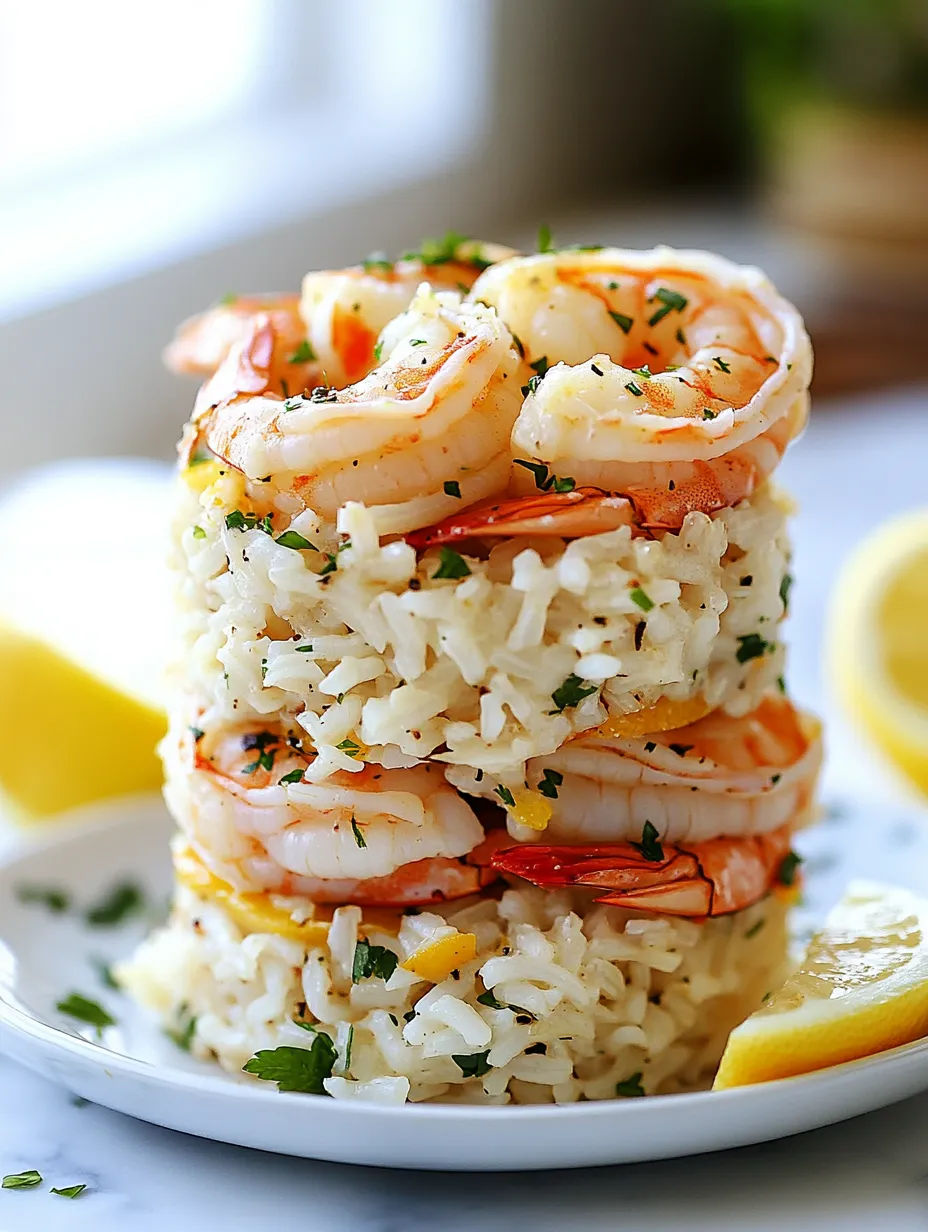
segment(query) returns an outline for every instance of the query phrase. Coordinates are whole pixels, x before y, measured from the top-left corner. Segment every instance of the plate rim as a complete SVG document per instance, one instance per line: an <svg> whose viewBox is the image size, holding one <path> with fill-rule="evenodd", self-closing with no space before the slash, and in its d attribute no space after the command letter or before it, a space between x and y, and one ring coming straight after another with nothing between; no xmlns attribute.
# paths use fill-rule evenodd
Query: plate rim
<svg viewBox="0 0 928 1232"><path fill-rule="evenodd" d="M363 1118L375 1110L378 1115L401 1121L476 1121L503 1117L523 1122L604 1119L655 1114L658 1107L667 1115L672 1108L692 1110L703 1104L706 1110L769 1098L774 1100L788 1088L815 1101L815 1089L840 1084L842 1080L923 1057L928 1063L928 1037L812 1072L719 1091L711 1090L646 1096L642 1099L613 1099L575 1102L567 1104L503 1105L436 1103L379 1104L372 1101L333 1101L326 1096L277 1091L271 1084L255 1085L239 1082L220 1068L217 1073L199 1073L172 1066L163 1066L123 1053L39 1018L11 997L7 979L0 979L0 1044L4 1030L48 1049L65 1051L88 1066L118 1072L136 1080L193 1094L232 1098L288 1109L305 1108L319 1110L338 1104L339 1115ZM82 806L52 822L55 833L18 835L13 847L0 855L0 893L18 867L49 851L82 844L102 831L139 824L138 813L153 806L164 807L159 793L138 793Z"/></svg>

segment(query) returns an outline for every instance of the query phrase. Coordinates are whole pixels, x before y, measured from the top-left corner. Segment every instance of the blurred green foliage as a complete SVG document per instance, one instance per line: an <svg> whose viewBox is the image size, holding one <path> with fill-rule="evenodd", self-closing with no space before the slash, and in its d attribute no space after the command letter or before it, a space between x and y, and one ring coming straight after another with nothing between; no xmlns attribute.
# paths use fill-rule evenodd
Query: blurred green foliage
<svg viewBox="0 0 928 1232"><path fill-rule="evenodd" d="M790 106L812 102L826 102L870 110L928 112L928 0L713 0L729 13L741 46L747 98L755 119L766 129Z"/></svg>

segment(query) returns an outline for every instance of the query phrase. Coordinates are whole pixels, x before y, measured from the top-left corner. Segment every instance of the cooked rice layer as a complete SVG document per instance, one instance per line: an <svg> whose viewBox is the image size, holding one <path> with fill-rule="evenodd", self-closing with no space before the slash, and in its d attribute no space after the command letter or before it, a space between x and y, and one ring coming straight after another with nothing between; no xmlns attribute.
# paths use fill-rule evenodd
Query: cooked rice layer
<svg viewBox="0 0 928 1232"><path fill-rule="evenodd" d="M193 1051L237 1073L257 1051L285 1046L310 1047L313 1036L293 1023L298 1018L318 1024L335 1042L338 1058L324 1088L336 1098L369 1098L392 1103L433 1100L498 1104L564 1102L634 1093L664 1093L699 1087L710 1079L731 1029L759 1006L765 993L779 984L786 964L785 904L774 895L739 914L702 923L638 915L593 903L589 895L512 888L501 896L403 917L398 936L361 922L360 908L337 909L324 947L312 948L271 933L244 933L219 905L179 886L170 925L151 936L118 972L123 987L171 1026L185 1026L194 1016ZM375 976L352 982L352 969L359 937L394 951L401 961L456 929L476 936L476 957L434 985L398 967L387 982ZM477 1001L488 989L502 1009Z"/></svg>
<svg viewBox="0 0 928 1232"><path fill-rule="evenodd" d="M276 511L266 527L241 525L241 510L251 510L239 476L207 464L193 470L200 492L183 480L176 567L184 623L183 684L194 694L195 724L204 729L274 714L304 727L318 753L307 777L319 781L337 769L356 770L359 762L336 746L347 740L365 745L364 759L394 766L430 756L502 777L520 776L525 759L555 751L573 733L600 725L607 716L639 711L665 699L678 702L697 697L740 715L752 709L783 673L783 654L777 630L785 608L780 589L789 561L785 499L769 488L715 517L690 513L679 533L633 539L628 528L575 540L503 540L482 560L466 556L466 577L436 577L444 560L436 548L420 556L404 541L380 545L370 510L352 503L342 508L339 528L348 543L333 551L297 550L275 541L284 528L324 549L326 530L311 511Z"/></svg>

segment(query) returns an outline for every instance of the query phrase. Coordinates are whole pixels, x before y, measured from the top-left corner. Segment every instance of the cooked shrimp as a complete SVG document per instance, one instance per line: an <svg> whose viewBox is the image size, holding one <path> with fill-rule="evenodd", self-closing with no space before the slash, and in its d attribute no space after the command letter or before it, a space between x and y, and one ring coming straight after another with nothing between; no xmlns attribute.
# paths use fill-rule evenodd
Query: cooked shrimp
<svg viewBox="0 0 928 1232"><path fill-rule="evenodd" d="M392 903L429 901L471 894L495 877L478 851L486 836L474 812L445 780L439 768L423 765L407 770L385 770L377 765L363 766L357 774L337 772L318 785L300 779L311 759L283 731L249 728L213 734L189 733L165 749L168 799L193 849L212 871L240 891L303 895L320 902ZM461 858L475 855L481 866Z"/></svg>
<svg viewBox="0 0 928 1232"><path fill-rule="evenodd" d="M406 309L423 280L438 290L468 290L480 273L492 263L514 255L513 250L498 245L482 243L449 233L442 241L425 241L421 250L395 263L375 257L359 265L340 270L312 272L304 278L302 295L232 296L181 324L163 356L172 371L212 376L234 344L244 341L257 315L270 314L282 353L278 365L284 397L322 383L337 387L359 380L375 366L378 335L393 318ZM286 364L311 365L304 369L286 368Z"/></svg>
<svg viewBox="0 0 928 1232"><path fill-rule="evenodd" d="M689 845L662 843L646 832L639 843L620 843L583 846L544 846L522 845L496 852L491 859L494 868L545 888L573 887L607 891L595 900L633 910L700 919L744 910L763 898L777 883L792 884L795 877L795 860L790 858L790 826L747 838L717 838Z"/></svg>
<svg viewBox="0 0 928 1232"><path fill-rule="evenodd" d="M310 396L282 399L272 391L256 394L254 387L268 370L275 331L270 317L258 318L247 341L232 349L218 372L202 390L183 447L188 453L201 435L214 453L252 480L272 478L296 494L322 518L334 521L340 507L350 500L376 507L379 534L406 533L502 490L509 480L509 435L520 405L518 358L510 336L494 311L481 305L462 304L456 293L435 293L423 285L410 307L384 332L382 365L362 381L345 389L315 389Z"/></svg>
<svg viewBox="0 0 928 1232"><path fill-rule="evenodd" d="M514 255L511 249L450 235L440 242L426 242L421 252L394 263L374 258L361 265L337 271L311 272L304 277L300 307L311 344L325 374L325 384L339 388L360 380L372 370L377 360L378 337L387 325L407 309L423 280L437 290L468 291L481 271L494 262Z"/></svg>
<svg viewBox="0 0 928 1232"><path fill-rule="evenodd" d="M709 254L658 249L640 254L610 248L592 252L565 251L507 260L489 269L475 282L471 297L492 304L520 341L535 372L512 436L514 457L541 463L564 481L627 496L634 504L640 526L678 528L688 511L713 512L747 498L771 472L807 419L812 349L798 314L757 270L739 267ZM531 489L531 473L517 467L512 475L517 489Z"/></svg>
<svg viewBox="0 0 928 1232"><path fill-rule="evenodd" d="M554 843L591 843L636 840L648 823L662 841L698 843L721 836L744 837L770 832L790 822L797 827L808 821L822 756L820 725L781 696L769 696L749 715L736 719L719 710L685 727L654 734L644 739L622 739L601 729L570 740L555 753L528 761L526 781L533 787L541 785L553 813L543 834L509 822L511 834L522 841L542 840Z"/></svg>

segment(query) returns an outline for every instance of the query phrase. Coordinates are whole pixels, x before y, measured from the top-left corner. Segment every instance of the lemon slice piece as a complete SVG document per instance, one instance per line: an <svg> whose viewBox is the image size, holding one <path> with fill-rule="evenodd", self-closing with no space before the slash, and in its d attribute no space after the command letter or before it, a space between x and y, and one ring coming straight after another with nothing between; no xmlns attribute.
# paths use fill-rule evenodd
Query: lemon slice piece
<svg viewBox="0 0 928 1232"><path fill-rule="evenodd" d="M846 706L896 766L928 793L928 510L903 516L881 527L859 547L844 570L833 600L830 620L832 672L839 693Z"/></svg>
<svg viewBox="0 0 928 1232"><path fill-rule="evenodd" d="M714 1084L716 1090L803 1074L869 1055L928 1036L928 901L904 889L867 882L854 882L827 918L824 928L813 938L799 970L730 1036Z"/></svg>
<svg viewBox="0 0 928 1232"><path fill-rule="evenodd" d="M166 728L160 692L171 622L168 578L164 561L172 486L169 467L152 462L113 460L54 465L25 478L0 500L0 776L0 789L19 816L37 818L112 795L159 787L162 773L154 748Z"/></svg>

